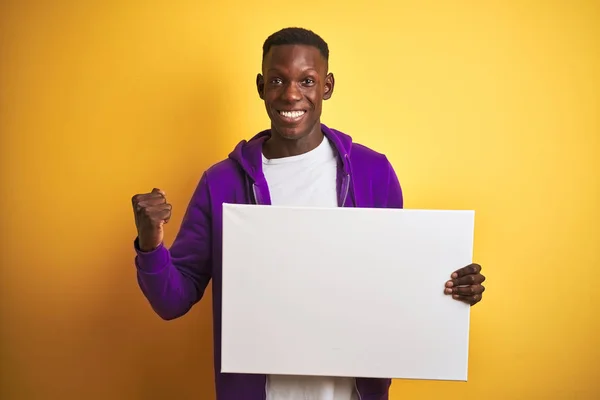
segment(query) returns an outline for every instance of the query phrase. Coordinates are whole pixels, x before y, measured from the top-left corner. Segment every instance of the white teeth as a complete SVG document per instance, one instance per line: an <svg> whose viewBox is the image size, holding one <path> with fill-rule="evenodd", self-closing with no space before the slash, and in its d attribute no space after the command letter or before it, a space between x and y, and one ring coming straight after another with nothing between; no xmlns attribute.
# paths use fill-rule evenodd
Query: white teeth
<svg viewBox="0 0 600 400"><path fill-rule="evenodd" d="M280 111L280 114L285 117L290 118L297 118L301 116L306 112L304 111Z"/></svg>

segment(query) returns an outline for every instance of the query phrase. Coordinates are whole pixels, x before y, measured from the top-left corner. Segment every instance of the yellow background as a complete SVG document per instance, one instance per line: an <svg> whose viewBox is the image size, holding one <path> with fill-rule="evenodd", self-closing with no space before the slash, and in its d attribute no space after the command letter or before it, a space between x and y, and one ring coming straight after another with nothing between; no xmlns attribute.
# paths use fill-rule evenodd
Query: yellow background
<svg viewBox="0 0 600 400"><path fill-rule="evenodd" d="M234 144L269 125L254 86L264 38L281 27L296 25L314 29L330 43L332 70L338 79L333 97L325 106L323 122L390 156L405 191L407 208L476 209L476 258L488 279L484 302L472 309L469 383L394 381L391 399L600 399L599 191L600 81L600 4L596 1L356 1L290 2L242 1L117 2L113 1L2 1L0 12L1 249L0 304L0 399L213 399L210 294L183 319L165 323L152 312L136 284L132 246L135 230L129 199L133 194L163 187L175 208L166 236L171 243L191 194L204 168L226 156Z"/></svg>

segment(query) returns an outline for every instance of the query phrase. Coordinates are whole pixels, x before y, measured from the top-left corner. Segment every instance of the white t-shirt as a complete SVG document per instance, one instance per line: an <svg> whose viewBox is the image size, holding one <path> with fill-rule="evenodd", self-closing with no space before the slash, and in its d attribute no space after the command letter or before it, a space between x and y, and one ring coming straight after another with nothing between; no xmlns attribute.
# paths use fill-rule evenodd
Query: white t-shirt
<svg viewBox="0 0 600 400"><path fill-rule="evenodd" d="M321 144L310 152L295 156L269 160L263 156L263 171L267 181L271 198L271 205L294 206L337 207L337 188L336 184L337 170L337 152L330 142L325 137ZM355 380L351 378L271 375L267 377L267 400L359 400L355 388Z"/></svg>

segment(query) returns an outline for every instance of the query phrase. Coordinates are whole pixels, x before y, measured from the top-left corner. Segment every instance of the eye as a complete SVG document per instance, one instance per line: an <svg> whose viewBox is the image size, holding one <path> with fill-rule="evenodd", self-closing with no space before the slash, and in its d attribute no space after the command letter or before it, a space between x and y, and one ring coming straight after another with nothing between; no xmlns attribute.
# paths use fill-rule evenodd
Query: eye
<svg viewBox="0 0 600 400"><path fill-rule="evenodd" d="M315 81L315 80L311 78L307 78L302 82L306 85L310 86L314 85Z"/></svg>
<svg viewBox="0 0 600 400"><path fill-rule="evenodd" d="M271 79L270 83L274 85L279 85L283 83L283 81L279 78L275 78Z"/></svg>

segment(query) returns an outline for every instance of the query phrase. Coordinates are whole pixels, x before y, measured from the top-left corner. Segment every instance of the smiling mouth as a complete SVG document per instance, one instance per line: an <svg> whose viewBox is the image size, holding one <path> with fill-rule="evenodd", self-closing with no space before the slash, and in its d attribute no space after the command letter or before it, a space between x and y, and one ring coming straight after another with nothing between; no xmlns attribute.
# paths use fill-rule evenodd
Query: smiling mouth
<svg viewBox="0 0 600 400"><path fill-rule="evenodd" d="M299 120L306 114L306 110L297 110L291 111L277 110L278 114L285 120L290 121L295 121Z"/></svg>

